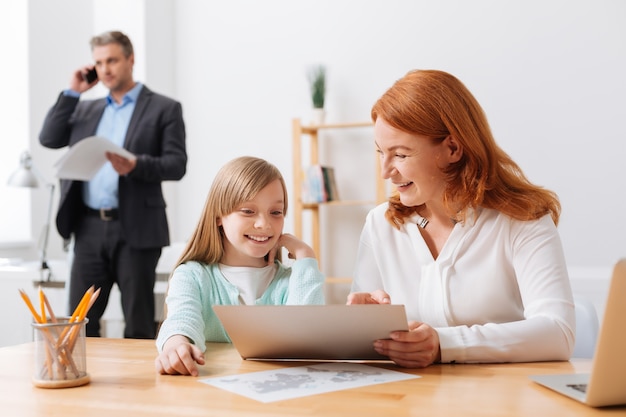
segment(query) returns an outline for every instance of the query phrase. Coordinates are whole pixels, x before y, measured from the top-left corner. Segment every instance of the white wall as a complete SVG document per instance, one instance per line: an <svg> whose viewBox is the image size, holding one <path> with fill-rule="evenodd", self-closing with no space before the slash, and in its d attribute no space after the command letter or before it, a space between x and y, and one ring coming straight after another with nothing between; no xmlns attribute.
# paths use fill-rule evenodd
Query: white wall
<svg viewBox="0 0 626 417"><path fill-rule="evenodd" d="M626 2L619 0L466 0L384 0L341 1L331 0L228 0L223 1L175 0L114 2L105 22L94 18L94 10L106 8L107 2L78 0L30 0L31 14L31 133L33 154L50 167L62 152L43 149L36 140L45 112L68 81L71 70L91 60L87 40L106 23L131 33L142 33L146 58L145 82L153 89L172 95L182 102L188 132L189 171L183 180L172 185L168 200L173 240L185 240L195 226L213 176L224 162L246 152L274 161L291 185L291 117L308 117L310 108L305 73L308 64L323 63L329 67L328 121L368 121L371 104L397 79L413 68L437 68L451 72L464 81L484 107L498 142L524 169L533 181L556 191L561 197L564 212L559 226L569 264L575 267L607 268L626 253L626 227L621 219L626 211L626 134L622 126L626 117ZM358 172L370 154L343 148L340 153L325 152L332 162ZM340 179L340 192L347 193L364 186L359 179ZM356 240L359 224L340 229ZM34 201L35 218L42 218L45 204ZM60 254L60 239L52 239L50 254ZM351 261L335 267L350 272ZM125 10L135 17L128 20Z"/></svg>
<svg viewBox="0 0 626 417"><path fill-rule="evenodd" d="M187 73L178 79L178 94L185 102L190 138L190 173L179 189L198 214L212 175L225 160L244 151L270 158L290 177L290 117L307 115L309 105L303 68L310 62L324 62L330 67L328 117L337 121L367 120L372 103L394 81L412 68L438 68L451 72L464 81L482 103L499 144L517 160L532 180L556 191L562 199L563 213L560 229L569 263L588 266L611 265L618 257L626 255L626 225L615 218L626 212L626 199L618 192L626 190L626 134L621 127L626 115L626 25L626 3L618 0L508 1L343 1L323 0L294 2L277 0L205 2L177 1L178 36L177 63ZM192 230L196 216L181 219L182 230ZM340 154L341 163L359 165L352 154Z"/></svg>
<svg viewBox="0 0 626 417"><path fill-rule="evenodd" d="M22 153L28 146L28 95L24 93L28 90L28 75L24 70L28 63L28 52L27 23L28 19L27 4L22 2L1 2L0 7L0 49L4 51L4 56L10 56L12 65L0 65L0 79L11 81L4 83L4 94L12 100L0 100L0 123L3 133L2 151L0 155L0 180L0 201L10 201L16 204L0 204L0 219L11 219L11 221L0 221L0 248L9 248L22 247L30 241L32 235L31 220L31 188L11 187L7 182L17 168Z"/></svg>

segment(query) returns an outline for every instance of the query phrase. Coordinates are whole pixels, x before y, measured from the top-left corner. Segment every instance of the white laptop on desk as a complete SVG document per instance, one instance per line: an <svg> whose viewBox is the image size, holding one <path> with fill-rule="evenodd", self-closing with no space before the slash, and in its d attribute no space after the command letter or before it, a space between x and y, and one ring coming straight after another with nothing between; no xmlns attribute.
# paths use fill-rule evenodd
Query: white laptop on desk
<svg viewBox="0 0 626 417"><path fill-rule="evenodd" d="M373 348L373 342L378 339L387 339L392 330L409 330L404 305L338 305L214 305L213 308L239 353L243 359L272 360L386 360L389 358L379 355Z"/></svg>
<svg viewBox="0 0 626 417"><path fill-rule="evenodd" d="M530 377L534 381L558 392L594 407L626 404L626 263L626 259L621 259L615 266L611 280L607 302L592 365L591 374L534 375Z"/></svg>

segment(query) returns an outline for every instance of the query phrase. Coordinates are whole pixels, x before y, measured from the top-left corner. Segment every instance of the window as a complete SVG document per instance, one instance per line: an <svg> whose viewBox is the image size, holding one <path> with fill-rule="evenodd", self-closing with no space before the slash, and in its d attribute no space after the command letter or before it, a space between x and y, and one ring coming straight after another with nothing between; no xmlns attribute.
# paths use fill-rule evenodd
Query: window
<svg viewBox="0 0 626 417"><path fill-rule="evenodd" d="M0 2L0 48L3 52L4 64L0 66L0 79L5 80L3 84L3 96L0 100L0 141L2 148L0 155L0 248L9 246L14 247L28 244L31 239L31 189L8 187L7 182L12 172L19 167L20 154L28 148L29 138L28 109L28 2L22 1Z"/></svg>

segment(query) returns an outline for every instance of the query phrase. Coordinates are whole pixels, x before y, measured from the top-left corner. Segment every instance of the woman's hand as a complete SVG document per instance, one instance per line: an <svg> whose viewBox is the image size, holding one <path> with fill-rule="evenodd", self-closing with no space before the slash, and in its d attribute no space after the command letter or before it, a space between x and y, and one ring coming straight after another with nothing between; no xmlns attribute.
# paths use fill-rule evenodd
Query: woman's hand
<svg viewBox="0 0 626 417"><path fill-rule="evenodd" d="M180 335L176 335L169 338L165 343L163 347L163 351L159 354L155 360L155 368L158 374L185 375L198 376L198 369L197 364L204 365L205 363L204 355L200 349L189 341L185 336Z"/></svg>
<svg viewBox="0 0 626 417"><path fill-rule="evenodd" d="M391 302L390 297L385 291L381 290L376 290L371 293L362 292L358 293L350 293L347 298L347 305L356 304L390 304Z"/></svg>
<svg viewBox="0 0 626 417"><path fill-rule="evenodd" d="M374 347L377 352L382 355L387 356L393 361L400 366L408 368L423 368L441 360L440 343L438 334L435 329L425 323L413 322L409 322L409 331L395 331L390 334L390 339L382 339L374 342Z"/></svg>
<svg viewBox="0 0 626 417"><path fill-rule="evenodd" d="M413 322L409 322L409 331L395 331L390 334L390 339L381 339L374 342L374 347L377 352L382 355L387 356L398 365L408 368L419 368L426 367L441 360L441 355L440 350L438 333L431 327L425 323ZM391 302L389 294L382 290L376 290L371 293L362 292L356 293L350 293L347 298L347 304L390 304Z"/></svg>

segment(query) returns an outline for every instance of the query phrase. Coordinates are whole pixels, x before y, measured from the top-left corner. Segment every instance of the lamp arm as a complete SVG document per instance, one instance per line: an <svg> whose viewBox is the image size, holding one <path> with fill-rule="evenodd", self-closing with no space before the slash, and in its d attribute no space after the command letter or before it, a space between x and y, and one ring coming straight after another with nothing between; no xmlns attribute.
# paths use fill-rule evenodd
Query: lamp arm
<svg viewBox="0 0 626 417"><path fill-rule="evenodd" d="M47 250L49 238L51 222L52 208L55 186L53 183L47 183L46 186L50 188L50 193L48 205L48 210L46 223L44 226L44 239L41 252L41 267L42 275L45 270L49 271L49 267L47 263ZM50 280L51 276L50 272L46 280ZM42 278L43 281L43 275Z"/></svg>

